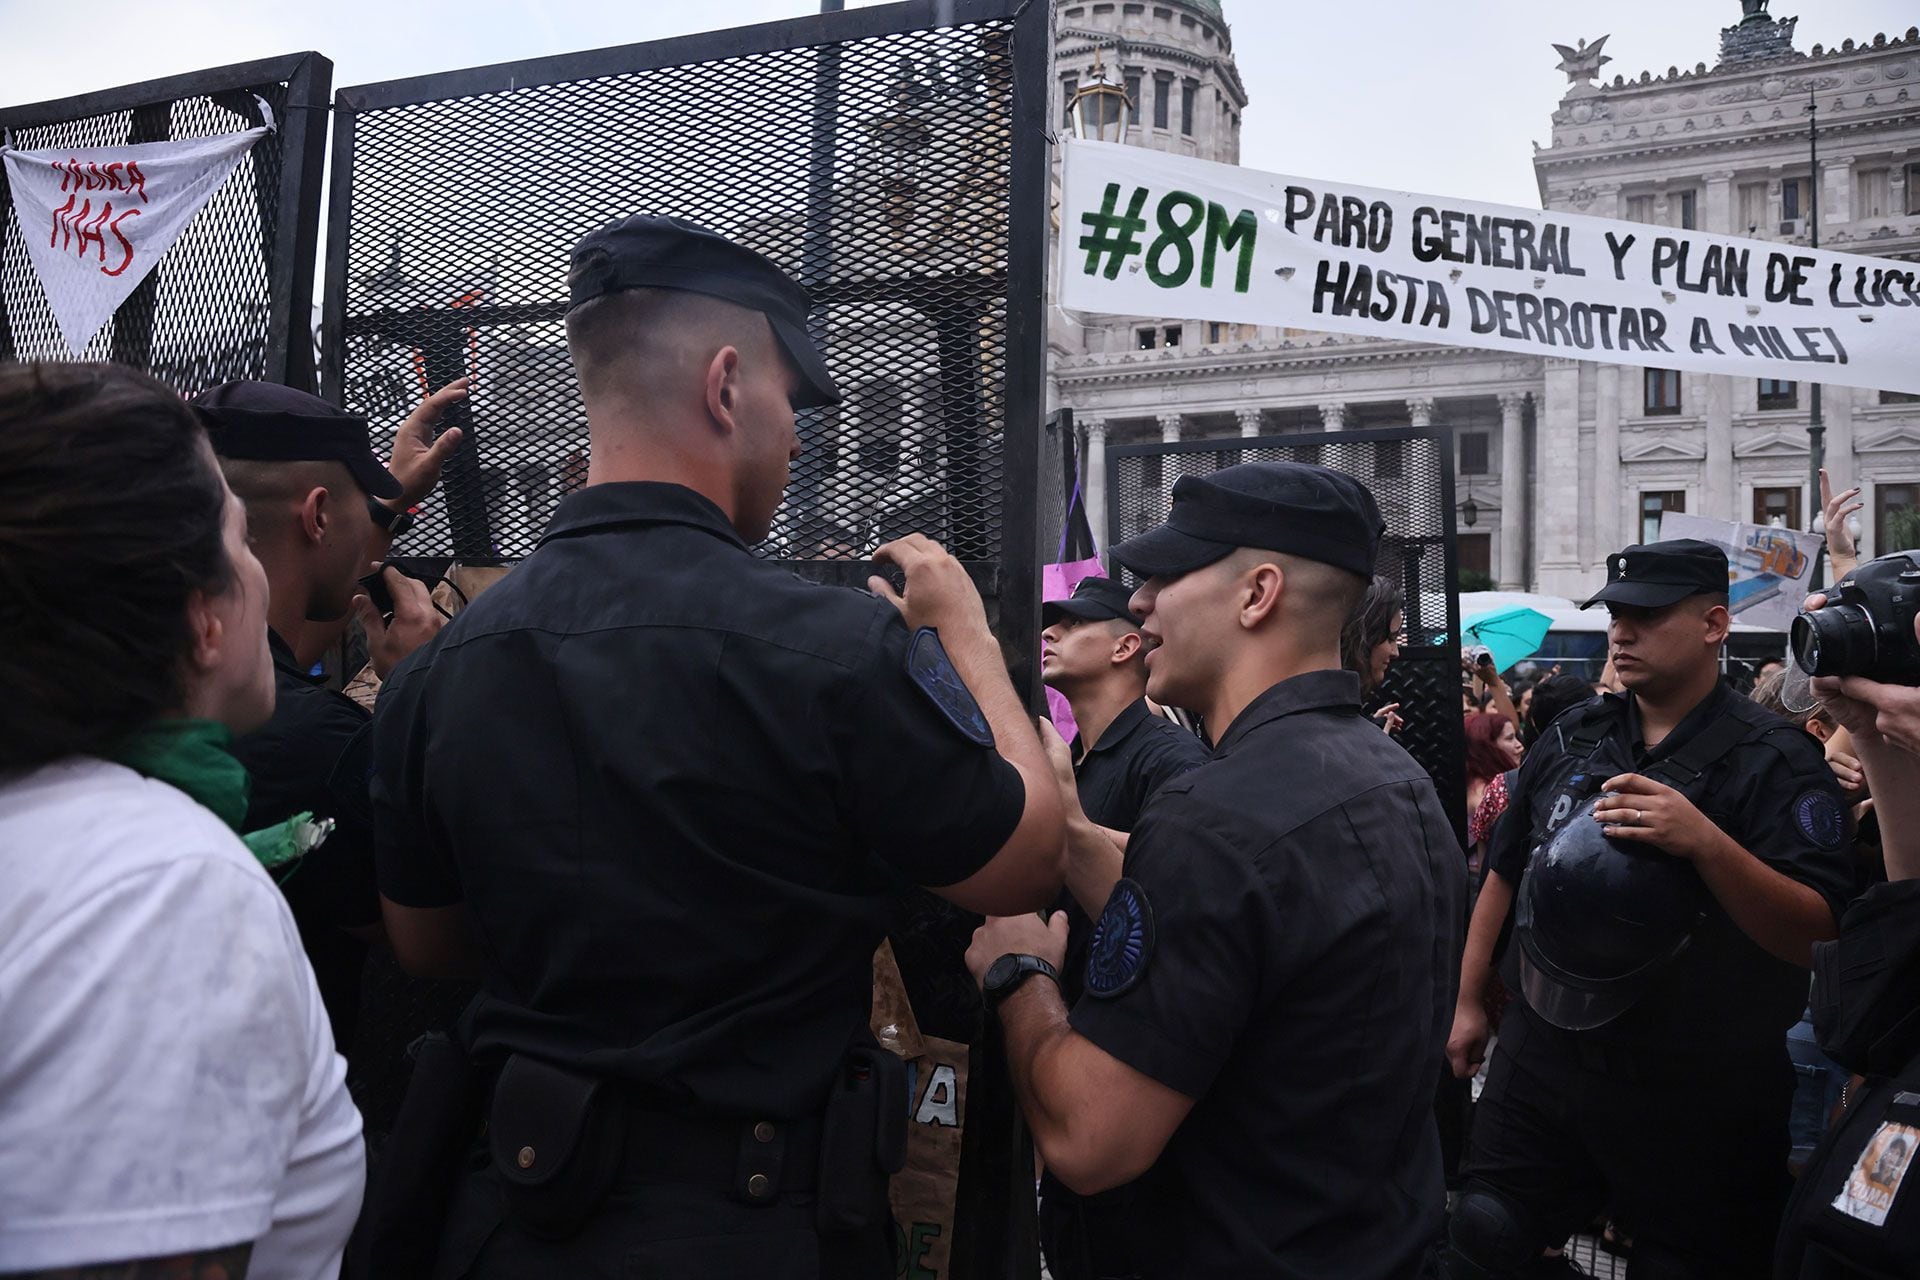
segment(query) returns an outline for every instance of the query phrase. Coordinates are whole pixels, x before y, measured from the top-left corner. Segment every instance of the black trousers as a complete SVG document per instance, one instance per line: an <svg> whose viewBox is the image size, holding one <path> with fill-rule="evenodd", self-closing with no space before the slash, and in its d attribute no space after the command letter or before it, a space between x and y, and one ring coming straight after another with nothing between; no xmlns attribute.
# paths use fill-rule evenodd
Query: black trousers
<svg viewBox="0 0 1920 1280"><path fill-rule="evenodd" d="M1040 1186L1039 1235L1049 1274L1055 1280L1130 1280L1160 1273L1155 1264L1154 1241L1148 1236L1149 1222L1136 1201L1147 1192L1139 1181L1090 1197L1077 1196L1049 1173L1043 1173Z"/></svg>
<svg viewBox="0 0 1920 1280"><path fill-rule="evenodd" d="M737 1280L894 1280L895 1266L890 1223L868 1232L824 1235L816 1229L812 1194L779 1195L771 1204L751 1206L707 1188L617 1182L598 1210L575 1235L559 1242L533 1236L506 1218L500 1186L489 1168L471 1170L456 1193L449 1212L435 1274L436 1280Z"/></svg>
<svg viewBox="0 0 1920 1280"><path fill-rule="evenodd" d="M1465 1171L1467 1188L1489 1187L1520 1208L1533 1252L1560 1245L1604 1209L1642 1246L1662 1252L1703 1277L1765 1277L1768 1273L1790 1184L1788 1119L1794 1078L1782 1044L1776 1055L1712 1061L1600 1054L1516 1004L1505 1020L1482 1097L1476 1105Z"/></svg>

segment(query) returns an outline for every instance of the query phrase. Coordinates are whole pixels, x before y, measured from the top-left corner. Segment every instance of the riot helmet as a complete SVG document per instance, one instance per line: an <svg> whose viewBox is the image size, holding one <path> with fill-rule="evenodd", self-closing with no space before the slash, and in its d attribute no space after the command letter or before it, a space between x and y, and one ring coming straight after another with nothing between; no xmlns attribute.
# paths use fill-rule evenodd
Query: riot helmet
<svg viewBox="0 0 1920 1280"><path fill-rule="evenodd" d="M1690 864L1644 843L1608 837L1592 815L1597 795L1579 805L1546 844L1536 851L1522 882L1516 923L1522 991L1530 1006L1549 1023L1572 1031L1603 1026L1631 1008L1656 978L1688 945L1705 907L1706 888Z"/></svg>

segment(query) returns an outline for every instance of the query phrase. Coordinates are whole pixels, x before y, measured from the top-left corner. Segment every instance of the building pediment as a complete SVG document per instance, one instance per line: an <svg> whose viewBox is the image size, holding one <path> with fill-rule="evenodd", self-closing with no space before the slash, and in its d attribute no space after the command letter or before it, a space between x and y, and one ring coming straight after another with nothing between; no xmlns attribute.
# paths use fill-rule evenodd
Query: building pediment
<svg viewBox="0 0 1920 1280"><path fill-rule="evenodd" d="M1734 455L1739 458L1805 457L1807 450L1807 441L1804 431L1789 430L1774 430L1737 439L1734 448Z"/></svg>
<svg viewBox="0 0 1920 1280"><path fill-rule="evenodd" d="M1677 437L1663 435L1652 439L1623 442L1620 455L1623 462L1677 461L1696 461L1705 458L1704 444L1696 439L1685 436Z"/></svg>
<svg viewBox="0 0 1920 1280"><path fill-rule="evenodd" d="M1860 452L1885 452L1920 449L1920 426L1903 423L1875 433L1861 435L1856 442L1856 450Z"/></svg>

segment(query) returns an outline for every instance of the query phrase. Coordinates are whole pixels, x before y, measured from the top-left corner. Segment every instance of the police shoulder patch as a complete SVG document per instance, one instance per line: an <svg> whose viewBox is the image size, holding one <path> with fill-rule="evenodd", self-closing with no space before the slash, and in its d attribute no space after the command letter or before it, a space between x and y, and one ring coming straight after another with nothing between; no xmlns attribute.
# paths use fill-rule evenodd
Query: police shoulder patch
<svg viewBox="0 0 1920 1280"><path fill-rule="evenodd" d="M934 629L922 627L916 632L910 643L907 660L908 674L915 685L922 690L946 719L967 739L983 747L993 747L995 738L984 712L953 665Z"/></svg>
<svg viewBox="0 0 1920 1280"><path fill-rule="evenodd" d="M1152 956L1154 944L1154 923L1151 905L1142 886L1124 877L1118 881L1095 928L1089 946L1085 976L1085 990L1093 996L1110 999L1132 988L1144 973Z"/></svg>
<svg viewBox="0 0 1920 1280"><path fill-rule="evenodd" d="M1837 849L1844 843L1846 831L1845 815L1840 802L1825 790L1809 789L1794 800L1793 809L1797 825L1804 836L1823 849Z"/></svg>

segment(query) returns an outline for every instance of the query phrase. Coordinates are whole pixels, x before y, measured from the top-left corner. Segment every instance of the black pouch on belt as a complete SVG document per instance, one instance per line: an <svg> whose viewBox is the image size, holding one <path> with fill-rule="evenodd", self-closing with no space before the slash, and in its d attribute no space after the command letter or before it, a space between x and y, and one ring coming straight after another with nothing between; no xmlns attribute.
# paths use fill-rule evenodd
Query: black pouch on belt
<svg viewBox="0 0 1920 1280"><path fill-rule="evenodd" d="M619 1171L624 1156L627 1122L624 1101L614 1084L518 1054L509 1057L495 1084L488 1136L492 1164L505 1189L505 1213L516 1225L542 1238L563 1240L578 1231L600 1206Z"/></svg>
<svg viewBox="0 0 1920 1280"><path fill-rule="evenodd" d="M909 1098L907 1067L896 1055L874 1046L855 1046L843 1061L823 1117L816 1223L823 1232L855 1231L880 1225L888 1218L888 1178L905 1165Z"/></svg>

